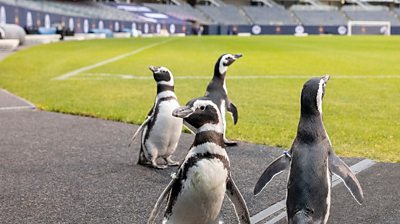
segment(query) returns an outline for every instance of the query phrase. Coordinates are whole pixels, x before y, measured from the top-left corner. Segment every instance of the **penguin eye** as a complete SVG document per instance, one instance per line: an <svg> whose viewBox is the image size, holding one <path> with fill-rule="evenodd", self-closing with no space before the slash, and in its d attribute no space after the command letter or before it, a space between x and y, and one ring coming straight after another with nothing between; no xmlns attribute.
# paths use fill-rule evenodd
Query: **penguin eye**
<svg viewBox="0 0 400 224"><path fill-rule="evenodd" d="M204 106L200 106L200 110L204 111L206 107Z"/></svg>

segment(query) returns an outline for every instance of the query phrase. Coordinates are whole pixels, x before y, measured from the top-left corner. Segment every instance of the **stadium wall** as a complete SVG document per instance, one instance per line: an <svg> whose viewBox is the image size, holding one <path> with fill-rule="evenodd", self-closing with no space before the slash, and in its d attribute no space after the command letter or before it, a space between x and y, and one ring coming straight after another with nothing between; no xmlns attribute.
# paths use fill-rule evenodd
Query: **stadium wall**
<svg viewBox="0 0 400 224"><path fill-rule="evenodd" d="M295 26L291 25L209 25L204 28L204 34L211 35L234 35L240 33L248 33L252 35L299 35L303 34L316 35L347 35L347 25L327 26L307 26L299 25ZM369 34L373 35L377 34L381 34L379 27L362 27L359 33L368 35ZM395 27L391 26L391 35L400 35L400 27Z"/></svg>

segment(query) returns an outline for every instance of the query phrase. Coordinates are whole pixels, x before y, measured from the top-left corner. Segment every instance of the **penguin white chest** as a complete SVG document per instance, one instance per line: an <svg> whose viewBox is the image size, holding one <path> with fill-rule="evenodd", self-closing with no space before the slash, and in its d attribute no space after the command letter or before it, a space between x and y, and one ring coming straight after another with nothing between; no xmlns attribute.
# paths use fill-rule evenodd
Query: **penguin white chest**
<svg viewBox="0 0 400 224"><path fill-rule="evenodd" d="M151 144L151 147L155 147L158 151L159 156L172 154L175 149L180 137L182 125L183 122L181 118L177 118L172 116L172 111L178 107L179 107L179 103L175 100L166 101L162 102L158 105L158 113L154 125L150 131L149 136L148 143L145 144Z"/></svg>
<svg viewBox="0 0 400 224"><path fill-rule="evenodd" d="M221 103L220 108L222 119L223 125L223 129L225 135L226 125L226 104L225 100L222 100Z"/></svg>
<svg viewBox="0 0 400 224"><path fill-rule="evenodd" d="M174 206L172 214L167 223L172 223L176 224L183 223L216 223L221 209L226 189L226 181L228 176L228 172L221 160L214 158L212 159L202 159L198 161L188 170L186 179L183 184L181 193L180 193Z"/></svg>

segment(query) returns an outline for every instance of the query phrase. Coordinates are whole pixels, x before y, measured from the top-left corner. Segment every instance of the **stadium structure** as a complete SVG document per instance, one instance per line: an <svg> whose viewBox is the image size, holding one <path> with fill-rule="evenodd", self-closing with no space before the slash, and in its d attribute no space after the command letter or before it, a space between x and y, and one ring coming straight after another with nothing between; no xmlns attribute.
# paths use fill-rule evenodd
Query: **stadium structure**
<svg viewBox="0 0 400 224"><path fill-rule="evenodd" d="M360 34L378 34L385 35L400 34L400 0L255 0L202 0L128 1L63 1L41 0L0 0L0 38L7 39L19 37L18 30L7 24L16 24L23 28L27 34L59 34L63 37L78 34L95 34L108 37L117 36L166 35L253 35L278 34L292 35L325 34L347 35Z"/></svg>

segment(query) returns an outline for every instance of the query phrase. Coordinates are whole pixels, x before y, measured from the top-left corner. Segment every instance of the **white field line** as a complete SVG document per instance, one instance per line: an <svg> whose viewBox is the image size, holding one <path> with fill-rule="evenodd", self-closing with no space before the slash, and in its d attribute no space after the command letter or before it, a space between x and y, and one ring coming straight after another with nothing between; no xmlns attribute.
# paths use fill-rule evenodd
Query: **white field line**
<svg viewBox="0 0 400 224"><path fill-rule="evenodd" d="M251 217L251 223L257 223L267 218L276 212L281 210L285 208L286 206L286 200L282 200L262 211ZM360 172L369 168L375 164L376 162L373 161L368 159L365 159L361 161L350 167L350 168L354 174L358 174ZM283 212L267 222L265 223L272 224L273 224L277 222L286 217L286 211L283 211ZM340 183L342 182L340 178L335 175L332 178L332 187L336 186Z"/></svg>
<svg viewBox="0 0 400 224"><path fill-rule="evenodd" d="M162 41L158 42L142 47L130 52L111 58L94 64L80 68L70 72L64 74L53 79L56 80L65 80L86 71L105 65L122 59L136 54L148 49L151 48L155 47L159 45L164 44L170 41L175 40L173 39L169 39Z"/></svg>
<svg viewBox="0 0 400 224"><path fill-rule="evenodd" d="M147 80L151 80L154 78L151 76L140 76L129 74L120 74L98 73L88 73L81 76L74 78L76 79L89 80L94 79L92 80L115 79L130 79ZM291 76L283 76L279 75L275 76L268 75L262 76L250 75L248 76L229 76L228 78L229 80L252 79L307 79L314 76L304 76L300 75L296 76L297 75ZM334 76L333 74L332 78L339 79L400 79L400 75L385 75L377 76L379 75L369 76L339 76L341 75ZM182 80L189 79L210 79L210 76L175 76L174 79L184 79Z"/></svg>

